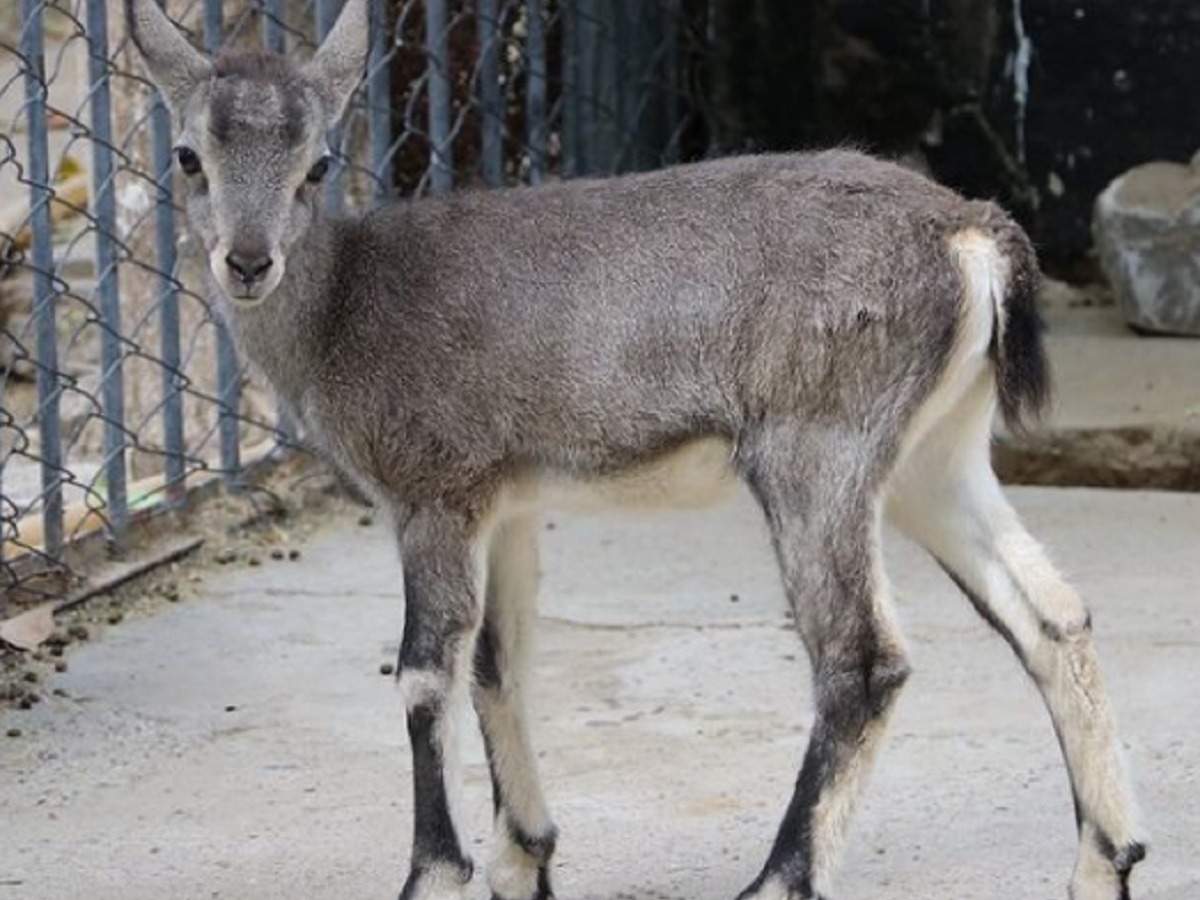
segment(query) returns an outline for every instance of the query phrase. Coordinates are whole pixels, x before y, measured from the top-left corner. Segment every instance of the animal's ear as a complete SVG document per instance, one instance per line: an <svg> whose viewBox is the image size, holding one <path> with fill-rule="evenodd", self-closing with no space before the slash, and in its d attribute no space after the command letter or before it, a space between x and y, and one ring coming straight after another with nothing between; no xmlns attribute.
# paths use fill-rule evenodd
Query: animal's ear
<svg viewBox="0 0 1200 900"><path fill-rule="evenodd" d="M144 61L151 79L159 89L167 105L178 120L189 95L199 83L211 75L212 63L191 45L180 31L168 18L155 0L125 0L126 21L128 32Z"/></svg>
<svg viewBox="0 0 1200 900"><path fill-rule="evenodd" d="M305 65L303 73L317 91L329 120L330 128L340 120L364 72L368 54L369 10L368 0L347 0L334 25L312 59Z"/></svg>

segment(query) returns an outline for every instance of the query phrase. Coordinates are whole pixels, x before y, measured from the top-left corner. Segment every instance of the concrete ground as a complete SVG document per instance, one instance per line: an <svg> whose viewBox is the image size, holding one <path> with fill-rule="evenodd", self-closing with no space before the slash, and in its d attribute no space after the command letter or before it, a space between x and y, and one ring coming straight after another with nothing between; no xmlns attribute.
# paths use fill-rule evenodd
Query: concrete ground
<svg viewBox="0 0 1200 900"><path fill-rule="evenodd" d="M1047 429L1106 429L1136 427L1165 427L1200 433L1200 340L1185 337L1139 336L1127 328L1117 307L1072 308L1063 301L1080 294L1056 282L1043 291L1041 305L1048 323L1047 342L1054 378L1054 402L1046 423Z"/></svg>
<svg viewBox="0 0 1200 900"><path fill-rule="evenodd" d="M400 698L378 666L393 657L402 617L395 552L384 527L361 528L349 516L331 522L296 561L214 569L195 598L126 622L70 653L70 670L53 683L69 694L5 716L0 728L20 725L23 737L0 740L0 900L394 898L410 833L407 753ZM559 896L576 900L730 900L760 866L791 787L812 710L806 662L789 628L757 511L744 499L709 514L557 521L544 533L544 598L533 717L546 783L562 833L555 875ZM888 557L917 672L900 700L888 744L849 841L838 898L1062 899L1074 853L1069 789L1047 717L1008 649L988 632L935 568L911 547L892 539ZM1019 506L1093 605L1098 640L1153 839L1151 857L1136 873L1134 896L1146 900L1193 900L1200 895L1200 593L1200 496L1025 488L1013 492ZM466 797L476 859L482 862L490 805L482 747L471 738Z"/></svg>

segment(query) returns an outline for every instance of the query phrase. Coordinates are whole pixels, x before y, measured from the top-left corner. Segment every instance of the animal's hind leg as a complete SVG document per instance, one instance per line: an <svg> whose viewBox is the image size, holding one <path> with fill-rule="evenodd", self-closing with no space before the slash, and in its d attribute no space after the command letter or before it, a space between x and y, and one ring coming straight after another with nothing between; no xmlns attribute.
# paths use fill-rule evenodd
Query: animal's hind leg
<svg viewBox="0 0 1200 900"><path fill-rule="evenodd" d="M1126 900L1129 872L1145 853L1110 707L1103 687L1093 641L1091 617L1076 591L1062 579L1037 541L1025 530L1000 488L989 459L992 400L986 384L978 385L950 418L922 441L896 478L888 514L937 559L984 618L1008 641L1041 691L1069 769L1080 835L1080 849L1070 887L1073 900Z"/></svg>
<svg viewBox="0 0 1200 900"><path fill-rule="evenodd" d="M549 866L557 835L543 799L527 726L524 691L527 678L536 605L538 562L535 518L515 519L500 526L489 546L485 617L476 648L473 700L479 716L492 776L495 819L494 845L487 873L494 900L551 900Z"/></svg>
<svg viewBox="0 0 1200 900"><path fill-rule="evenodd" d="M862 470L853 435L844 443L833 438L814 449L811 433L802 442L773 439L770 453L750 462L746 476L766 512L789 603L812 664L816 712L810 739L794 792L770 854L761 873L740 900L804 900L826 896L853 806L883 738L886 721L909 670L901 637L893 619L879 547L879 504L873 487L874 473Z"/></svg>

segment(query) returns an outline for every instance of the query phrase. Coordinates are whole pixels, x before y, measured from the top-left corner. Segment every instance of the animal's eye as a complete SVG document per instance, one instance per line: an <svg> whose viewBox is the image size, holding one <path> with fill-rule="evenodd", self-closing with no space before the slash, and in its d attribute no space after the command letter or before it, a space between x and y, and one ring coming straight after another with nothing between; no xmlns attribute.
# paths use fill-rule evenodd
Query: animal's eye
<svg viewBox="0 0 1200 900"><path fill-rule="evenodd" d="M330 157L326 156L321 158L311 167L306 176L306 180L310 183L316 184L323 180L328 172L330 165Z"/></svg>
<svg viewBox="0 0 1200 900"><path fill-rule="evenodd" d="M201 163L197 154L189 148L185 147L180 147L176 149L176 154L179 165L184 174L190 176L199 173L201 169Z"/></svg>

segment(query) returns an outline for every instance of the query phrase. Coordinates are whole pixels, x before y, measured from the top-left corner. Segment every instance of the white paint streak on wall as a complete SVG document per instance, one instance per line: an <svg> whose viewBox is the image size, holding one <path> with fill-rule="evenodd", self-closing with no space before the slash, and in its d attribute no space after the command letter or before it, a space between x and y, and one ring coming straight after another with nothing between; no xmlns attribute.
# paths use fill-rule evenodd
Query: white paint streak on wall
<svg viewBox="0 0 1200 900"><path fill-rule="evenodd" d="M1018 160L1023 164L1026 160L1025 135L1025 124L1029 95L1028 73L1033 51L1033 45L1026 31L1023 20L1021 0L1013 0L1013 18L1017 47L1013 72L1014 86L1014 96L1016 107L1016 139Z"/></svg>

